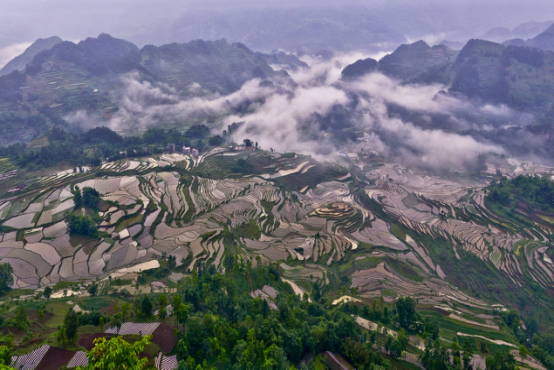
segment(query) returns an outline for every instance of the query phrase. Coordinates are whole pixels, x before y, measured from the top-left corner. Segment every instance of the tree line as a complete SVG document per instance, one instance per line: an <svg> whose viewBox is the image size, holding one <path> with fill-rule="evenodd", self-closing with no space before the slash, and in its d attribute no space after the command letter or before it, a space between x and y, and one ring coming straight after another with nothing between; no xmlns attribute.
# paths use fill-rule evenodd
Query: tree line
<svg viewBox="0 0 554 370"><path fill-rule="evenodd" d="M20 143L13 144L6 147L0 147L0 157L7 157L11 159L17 164L24 167L43 168L51 167L61 163L67 163L77 168L84 166L98 166L104 161L113 161L128 157L136 157L162 153L167 148L168 144L174 144L176 151L180 152L183 146L193 147L201 151L205 150L211 146L219 146L225 141L220 135L210 136L210 129L204 125L194 125L184 132L173 129L168 130L156 128L150 128L141 136L128 136L124 137L106 127L97 127L80 134L68 132L56 127L52 128L46 135L48 144L39 148L28 147L24 144Z"/></svg>

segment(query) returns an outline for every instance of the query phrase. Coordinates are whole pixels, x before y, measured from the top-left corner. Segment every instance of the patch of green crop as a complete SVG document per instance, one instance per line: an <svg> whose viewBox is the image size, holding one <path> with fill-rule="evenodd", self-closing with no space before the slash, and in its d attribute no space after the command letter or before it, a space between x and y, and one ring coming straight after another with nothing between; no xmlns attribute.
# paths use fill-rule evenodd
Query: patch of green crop
<svg viewBox="0 0 554 370"><path fill-rule="evenodd" d="M399 225L395 223L394 223L390 225L390 231L394 236L403 241L406 241L406 235L405 233Z"/></svg>
<svg viewBox="0 0 554 370"><path fill-rule="evenodd" d="M80 303L81 308L85 310L92 311L97 311L101 309L102 308L108 307L112 300L108 298L104 297L86 297L88 298L83 298Z"/></svg>
<svg viewBox="0 0 554 370"><path fill-rule="evenodd" d="M501 340L510 343L518 344L518 342L509 328L505 328L501 330L497 330L462 322L452 319L437 312L429 310L418 310L418 312L423 318L427 318L436 324L440 327L440 336L448 340L452 341L458 332L466 334L482 336L494 340Z"/></svg>
<svg viewBox="0 0 554 370"><path fill-rule="evenodd" d="M387 257L385 259L387 264L395 270L399 274L404 277L408 279L417 282L421 282L425 280L424 276L420 275L415 268L411 266L406 262L398 259Z"/></svg>
<svg viewBox="0 0 554 370"><path fill-rule="evenodd" d="M7 217L9 213L12 206L11 204L7 206L2 210L1 216L0 218L3 219Z"/></svg>
<svg viewBox="0 0 554 370"><path fill-rule="evenodd" d="M44 312L52 313L54 316L45 324L49 327L56 328L63 324L63 321L66 314L73 306L66 303L68 299L67 300L51 300L47 305Z"/></svg>
<svg viewBox="0 0 554 370"><path fill-rule="evenodd" d="M395 298L399 295L394 291L389 289L382 289L381 292L382 296L387 297Z"/></svg>
<svg viewBox="0 0 554 370"><path fill-rule="evenodd" d="M118 220L117 225L115 231L119 232L135 224L141 223L143 219L144 216L141 214L135 214L137 215L125 216L122 217Z"/></svg>
<svg viewBox="0 0 554 370"><path fill-rule="evenodd" d="M371 269L376 267L385 260L383 257L366 257L357 261L355 258L348 261L341 261L337 262L337 271L340 275L349 276L356 271Z"/></svg>

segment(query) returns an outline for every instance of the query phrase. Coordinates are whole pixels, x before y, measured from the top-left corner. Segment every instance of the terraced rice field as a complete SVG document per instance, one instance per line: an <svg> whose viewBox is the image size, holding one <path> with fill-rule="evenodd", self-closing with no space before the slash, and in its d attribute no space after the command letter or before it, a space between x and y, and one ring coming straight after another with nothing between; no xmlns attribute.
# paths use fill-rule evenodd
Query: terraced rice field
<svg viewBox="0 0 554 370"><path fill-rule="evenodd" d="M97 177L92 174L61 172L43 177L40 189L0 200L0 218L2 225L14 229L0 234L0 256L14 267L16 287L33 288L66 280L102 279L126 267L145 263L162 255L176 256L177 265L191 271L200 261L224 270L225 255L231 254L241 260L280 261L286 279L302 290L310 290L312 282L325 278L340 260L352 274L352 284L363 296L396 295L420 296L423 301L435 303L445 299L483 307L485 303L462 293L449 283L449 269L437 263L435 246L429 240L445 240L458 260L462 253L469 253L490 264L518 286L522 286L528 275L542 286L553 286L554 267L546 252L546 235L538 228L532 233L543 236L528 241L529 232L524 232L519 226L502 220L486 207L482 188L416 173L398 165L388 164L364 173L370 181L358 194L349 186L352 176L345 167L318 163L308 158L240 152L219 148L197 158L178 153L106 163L90 172L100 170L111 175ZM74 185L95 187L109 206L101 214L100 230L109 233L110 239L94 241L70 237L64 220L74 208L72 189ZM242 157L252 162L253 175L236 175L230 169ZM0 161L0 168L9 169L9 165ZM381 261L372 265L371 259Z"/></svg>

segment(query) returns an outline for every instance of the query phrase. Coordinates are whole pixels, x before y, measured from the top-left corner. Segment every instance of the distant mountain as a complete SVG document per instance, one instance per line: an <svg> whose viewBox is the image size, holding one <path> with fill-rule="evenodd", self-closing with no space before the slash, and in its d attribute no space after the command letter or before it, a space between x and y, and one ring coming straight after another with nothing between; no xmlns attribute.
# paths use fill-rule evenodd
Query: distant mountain
<svg viewBox="0 0 554 370"><path fill-rule="evenodd" d="M242 44L229 44L225 40L213 41L198 40L183 44L169 44L158 47L149 45L140 50L133 43L102 34L97 38L89 38L76 44L69 42L60 42L50 49L38 53L21 73L17 71L0 79L0 99L12 101L24 99L30 95L34 100L38 95L40 101L51 104L60 104L59 97L67 93L75 93L86 88L109 91L120 82L116 76L134 70L142 72L144 76L153 80L166 83L182 91L191 83L199 83L203 88L213 92L228 93L238 90L243 83L250 79L271 77L276 73L268 64L285 65L293 69L308 66L290 54L279 52L271 54L256 53Z"/></svg>
<svg viewBox="0 0 554 370"><path fill-rule="evenodd" d="M508 40L504 42L503 41L503 45L508 46L527 46L526 41L520 38L516 38L514 39Z"/></svg>
<svg viewBox="0 0 554 370"><path fill-rule="evenodd" d="M509 88L509 84L505 84L504 74L499 70L503 68L499 61L502 59L506 62L512 61L508 58L503 58L503 54L506 47L501 44L483 40L470 40L460 52L453 65L452 64L453 76L451 90L462 93L469 97L480 97L487 101L502 102L506 101ZM510 48L519 49L519 47L514 47L510 46Z"/></svg>
<svg viewBox="0 0 554 370"><path fill-rule="evenodd" d="M106 34L102 34L95 38L88 38L76 44L69 42L63 42L56 45L52 48L44 51L36 55L27 67L26 72L32 75L38 73L43 69L60 69L60 63L73 63L76 67L81 68L92 75L101 75L109 73L118 73L127 72L139 66L140 60L140 55L138 47L127 41L114 38Z"/></svg>
<svg viewBox="0 0 554 370"><path fill-rule="evenodd" d="M71 42L59 42L49 49L37 53L22 71L17 70L0 77L0 101L4 113L13 113L21 123L19 127L33 128L26 131L14 127L10 128L9 142L20 140L27 141L44 130L42 126L63 123L60 117L72 112L83 110L108 117L118 111L126 83L124 78L130 72L137 72L136 78L141 81L147 81L152 84L161 83L170 87L174 93L184 96L192 94L190 87L194 84L199 84L201 91L224 94L235 92L247 81L256 78L264 80L275 76L288 77L286 71L282 70L283 66L293 70L308 66L293 55L282 52L267 54L252 51L242 43L229 44L225 40L209 41L198 40L182 44L175 43L161 46L148 45L141 49L126 40L118 39L106 34L102 34L95 38L88 38L76 44ZM8 137L6 131L4 137L0 138L0 143ZM4 128L0 115L0 129Z"/></svg>
<svg viewBox="0 0 554 370"><path fill-rule="evenodd" d="M101 88L105 90L107 80L104 76L118 74L141 68L139 50L135 45L124 40L117 39L102 33L98 38L88 38L76 44L66 41L55 44L52 48L37 53L22 72L16 70L7 75L0 77L0 101L29 101L48 105L55 104L65 105L65 109L73 109L77 99L80 103L85 103L89 98L70 99L73 104L67 105L68 101L60 102L61 97L80 93L86 88Z"/></svg>
<svg viewBox="0 0 554 370"><path fill-rule="evenodd" d="M533 47L545 50L554 50L554 24L547 29L543 32L535 37L527 41L527 45Z"/></svg>
<svg viewBox="0 0 554 370"><path fill-rule="evenodd" d="M544 50L554 50L554 23L543 32L534 37L526 41L520 38L512 39L502 43L507 46L509 45L516 46L527 46L536 48Z"/></svg>
<svg viewBox="0 0 554 370"><path fill-rule="evenodd" d="M158 80L166 82L180 90L195 82L200 84L204 88L222 93L230 93L239 89L242 84L252 78L265 78L274 76L275 72L270 66L268 62L275 64L291 64L297 67L306 65L291 55L280 53L270 55L259 53L255 53L241 43L229 44L225 40L211 41L196 40L188 43L180 44L175 43L158 47L150 45L146 46L140 51L141 59L141 65Z"/></svg>
<svg viewBox="0 0 554 370"><path fill-rule="evenodd" d="M502 42L502 41L514 38L514 35L510 29L505 27L496 27L489 30L479 38L486 40L497 42Z"/></svg>
<svg viewBox="0 0 554 370"><path fill-rule="evenodd" d="M368 59L359 60L343 69L341 75L342 79L347 80L351 80L377 70L378 64L376 60L370 58L366 58Z"/></svg>
<svg viewBox="0 0 554 370"><path fill-rule="evenodd" d="M554 62L554 51L546 51L526 46L505 45L483 40L472 39L458 52L441 45L431 47L422 41L407 45L403 45L379 61L378 66L379 71L408 83L425 83L438 82L448 86L450 92L464 95L470 98L497 104L505 104L515 109L541 116L553 107L554 95L554 75L550 70ZM347 66L344 71L352 70L355 65ZM546 36L540 40L549 40Z"/></svg>
<svg viewBox="0 0 554 370"><path fill-rule="evenodd" d="M554 100L554 76L551 72L549 66L554 64L554 52L547 52L533 48L513 45L507 46L483 40L470 40L460 52L451 68L451 84L450 91L461 93L469 97L481 99L486 102L505 104L515 109L540 115L547 111Z"/></svg>
<svg viewBox="0 0 554 370"><path fill-rule="evenodd" d="M454 61L458 52L444 45L436 45L431 47L423 41L419 41L414 43L402 45L392 53L382 58L379 62L379 70L385 74L405 81L425 83L434 82L443 82L441 73Z"/></svg>
<svg viewBox="0 0 554 370"><path fill-rule="evenodd" d="M443 45L447 46L452 49L457 50L461 50L465 44L465 42L449 40L443 40L439 42L439 45Z"/></svg>
<svg viewBox="0 0 554 370"><path fill-rule="evenodd" d="M267 53L256 52L256 56L263 58L268 64L277 66L285 66L291 69L291 70L295 70L299 68L307 68L308 64L298 59L294 54L289 54L281 51L277 51L279 52Z"/></svg>
<svg viewBox="0 0 554 370"><path fill-rule="evenodd" d="M523 23L511 30L505 27L496 27L489 30L480 37L480 39L496 42L503 42L507 40L518 39L526 39L531 38L543 32L554 23L554 21L539 22L531 21Z"/></svg>
<svg viewBox="0 0 554 370"><path fill-rule="evenodd" d="M169 34L173 40L194 39L214 40L224 38L235 41L239 41L256 50L269 50L280 49L313 53L318 50L323 49L338 51L347 51L363 49L378 50L405 42L406 38L399 32L385 22L365 6L342 5L340 6L331 6L276 8L229 9L224 11L212 10L188 10L182 17L172 24Z"/></svg>
<svg viewBox="0 0 554 370"><path fill-rule="evenodd" d="M63 40L56 36L37 40L32 44L20 55L16 57L5 65L0 71L0 76L8 74L16 70L20 71L24 69L27 64L34 58L34 56L43 51L51 48L57 44L62 42Z"/></svg>

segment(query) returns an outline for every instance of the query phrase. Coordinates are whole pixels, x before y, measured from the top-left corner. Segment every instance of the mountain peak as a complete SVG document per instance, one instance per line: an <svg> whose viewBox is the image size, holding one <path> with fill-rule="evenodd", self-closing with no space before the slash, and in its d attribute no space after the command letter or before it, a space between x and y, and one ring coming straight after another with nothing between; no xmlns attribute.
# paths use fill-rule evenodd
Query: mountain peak
<svg viewBox="0 0 554 370"><path fill-rule="evenodd" d="M405 80L406 79L416 78L433 66L441 66L451 61L455 57L456 51L444 45L438 45L430 47L425 41L421 40L410 44L404 44L397 48L393 53L386 56L379 61L379 69L385 74Z"/></svg>
<svg viewBox="0 0 554 370"><path fill-rule="evenodd" d="M49 59L53 58L59 61L72 63L86 70L93 75L98 75L113 72L126 72L136 68L140 67L140 56L138 47L132 43L125 40L114 38L107 34L101 34L96 38L88 38L81 41L77 44L70 42L62 42L57 44L49 50L45 50L34 56L27 69L27 73L36 73L41 70L43 63Z"/></svg>
<svg viewBox="0 0 554 370"><path fill-rule="evenodd" d="M350 65L344 68L341 74L343 79L348 80L357 78L376 70L378 66L378 62L376 60L369 58L362 60L361 59Z"/></svg>
<svg viewBox="0 0 554 370"><path fill-rule="evenodd" d="M23 53L16 57L5 65L0 71L0 75L5 75L10 73L16 70L20 71L23 70L28 63L31 62L35 55L45 50L47 50L64 41L57 36L53 36L46 38L39 38L28 47Z"/></svg>

